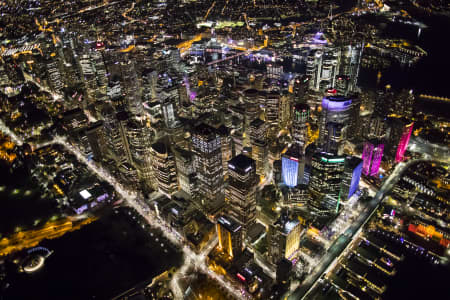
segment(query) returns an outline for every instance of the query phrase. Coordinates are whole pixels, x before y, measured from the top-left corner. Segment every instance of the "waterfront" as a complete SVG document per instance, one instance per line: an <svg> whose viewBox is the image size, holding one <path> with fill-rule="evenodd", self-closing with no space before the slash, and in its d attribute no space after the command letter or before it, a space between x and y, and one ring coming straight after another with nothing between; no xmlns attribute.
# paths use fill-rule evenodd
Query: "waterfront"
<svg viewBox="0 0 450 300"><path fill-rule="evenodd" d="M5 299L109 299L134 286L139 283L150 280L155 276L168 269L178 265L181 261L181 256L177 250L155 230L148 228L143 229L139 218L131 209L125 208L104 211L100 219L78 230L67 234L57 239L41 241L40 245L54 252L46 261L42 269L32 274L18 273L14 264L9 261L7 266L8 270L7 280L10 285L4 292Z"/></svg>

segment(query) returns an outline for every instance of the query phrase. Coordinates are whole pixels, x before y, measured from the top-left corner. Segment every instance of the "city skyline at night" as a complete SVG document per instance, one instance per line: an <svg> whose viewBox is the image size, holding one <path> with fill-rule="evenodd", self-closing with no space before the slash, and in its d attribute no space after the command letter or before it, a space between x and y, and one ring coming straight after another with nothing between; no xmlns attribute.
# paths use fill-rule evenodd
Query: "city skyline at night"
<svg viewBox="0 0 450 300"><path fill-rule="evenodd" d="M446 280L450 273L450 99L447 86L449 61L443 33L450 25L450 6L443 0L124 0L17 0L0 1L0 278L0 299L189 299L441 299L450 293Z"/></svg>

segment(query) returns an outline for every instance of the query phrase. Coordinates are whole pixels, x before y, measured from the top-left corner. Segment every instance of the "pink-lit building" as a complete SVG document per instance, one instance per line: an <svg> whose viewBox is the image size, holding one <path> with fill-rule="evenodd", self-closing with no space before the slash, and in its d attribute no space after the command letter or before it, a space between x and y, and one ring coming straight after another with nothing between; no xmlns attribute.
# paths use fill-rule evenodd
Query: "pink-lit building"
<svg viewBox="0 0 450 300"><path fill-rule="evenodd" d="M367 176L376 176L378 173L383 155L384 148L384 144L381 142L376 140L372 140L364 143L363 154L362 153L363 164L362 173Z"/></svg>
<svg viewBox="0 0 450 300"><path fill-rule="evenodd" d="M398 145L395 160L395 162L399 162L403 161L404 157L410 138L413 128L413 126L414 122L410 122L412 123L406 125L403 129L402 135L400 139L400 141Z"/></svg>

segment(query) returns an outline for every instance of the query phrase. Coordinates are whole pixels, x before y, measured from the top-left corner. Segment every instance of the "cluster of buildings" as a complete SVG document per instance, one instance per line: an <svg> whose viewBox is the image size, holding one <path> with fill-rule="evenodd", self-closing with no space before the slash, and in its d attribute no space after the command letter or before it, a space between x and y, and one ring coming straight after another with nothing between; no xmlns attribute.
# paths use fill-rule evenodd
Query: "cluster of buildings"
<svg viewBox="0 0 450 300"><path fill-rule="evenodd" d="M94 16L87 10L73 16L60 11L61 15L77 22L36 22L41 33L24 39L35 42L32 47L3 50L0 62L1 111L7 123L12 124L27 117L22 107L32 104L31 110L42 112L37 120L21 132L31 143L63 135L90 161L112 175L121 187L146 202L157 217L166 221L198 252L213 235L218 237L218 246L208 258L210 265L222 270L254 296L267 297L274 278L277 283L286 283L294 266L307 266L307 258L315 259L323 254L328 246L318 238L336 236L332 224L347 204L361 197L359 181L364 177L377 185L384 171L408 157L407 147L415 128L414 95L410 93L395 94L389 87L369 96L356 85L364 47L363 39L334 40L333 23L322 30L306 25L298 33L295 25L251 28L266 21L252 8L254 15L244 22L208 22L208 13L218 14L213 3L204 16L196 16L192 8L183 13L161 0L126 8L120 3L112 3L110 8L99 9L98 19L110 25L87 26ZM52 145L37 149L34 165L37 178L46 173L43 183L52 185L64 204L80 214L102 202L115 199L111 187L98 180ZM434 197L446 198L414 176L402 179L397 192L415 203L426 203L429 211L443 215L448 211ZM427 235L426 226L414 219L410 231ZM416 194L401 190L402 184L415 186L421 192ZM116 23L111 10L124 10L122 21ZM350 254L342 268L346 273L356 258ZM196 1L181 1L176 7L197 7ZM439 232L431 236L440 236L448 247L447 234ZM374 283L374 292L381 294L384 285ZM276 190L273 198L265 197L266 189ZM221 13L232 9L227 0ZM382 261L387 272L393 272L381 257ZM166 26L167 19L174 20L172 26ZM287 44L282 40L290 32Z"/></svg>

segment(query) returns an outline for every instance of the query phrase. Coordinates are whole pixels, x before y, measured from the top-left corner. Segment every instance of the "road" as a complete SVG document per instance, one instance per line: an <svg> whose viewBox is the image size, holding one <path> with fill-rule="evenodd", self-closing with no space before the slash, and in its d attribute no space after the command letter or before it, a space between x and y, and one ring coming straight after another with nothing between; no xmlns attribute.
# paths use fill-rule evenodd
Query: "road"
<svg viewBox="0 0 450 300"><path fill-rule="evenodd" d="M321 275L335 265L338 258L354 238L358 235L362 228L376 210L381 201L384 197L394 186L401 177L402 173L408 169L412 165L418 162L427 160L421 159L413 160L406 163L399 163L395 168L391 175L384 182L380 189L368 204L366 208L350 226L347 230L336 239L318 265L313 269L311 274L306 279L294 292L289 295L288 299L306 299L308 295L315 287Z"/></svg>
<svg viewBox="0 0 450 300"><path fill-rule="evenodd" d="M136 192L127 189L115 180L107 171L90 161L74 146L67 142L65 137L56 136L53 140L45 144L58 144L62 146L69 152L75 155L79 161L83 163L94 173L100 178L111 184L127 205L135 209L151 227L160 229L164 237L182 250L184 254L184 264L180 270L185 272L189 267L194 266L197 270L201 271L217 282L226 289L238 299L242 298L241 292L222 277L211 271L204 262L206 256L217 243L217 239L211 239L200 254L197 254L188 247L181 235L174 230L170 225L154 216L150 214L150 209L143 201L139 201ZM24 143L24 139L15 134L0 119L0 129L6 134L10 135L13 141L20 145ZM174 292L176 295L176 299L183 299L179 287ZM175 281L172 285L178 285L178 276L173 276Z"/></svg>

